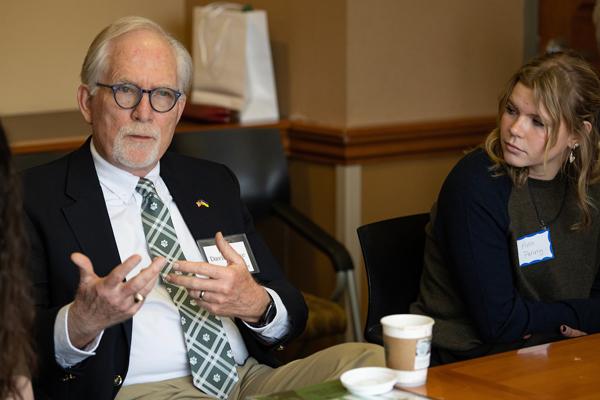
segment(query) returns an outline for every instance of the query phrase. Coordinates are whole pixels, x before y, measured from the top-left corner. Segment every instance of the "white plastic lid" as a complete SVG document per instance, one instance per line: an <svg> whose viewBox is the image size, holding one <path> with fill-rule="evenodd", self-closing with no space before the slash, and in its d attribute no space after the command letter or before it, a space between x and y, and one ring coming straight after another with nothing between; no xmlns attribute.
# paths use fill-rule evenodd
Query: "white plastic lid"
<svg viewBox="0 0 600 400"><path fill-rule="evenodd" d="M358 395L376 395L385 393L391 391L396 383L396 372L388 368L374 367L365 367L350 370L342 374L340 378L342 385L353 394Z"/></svg>

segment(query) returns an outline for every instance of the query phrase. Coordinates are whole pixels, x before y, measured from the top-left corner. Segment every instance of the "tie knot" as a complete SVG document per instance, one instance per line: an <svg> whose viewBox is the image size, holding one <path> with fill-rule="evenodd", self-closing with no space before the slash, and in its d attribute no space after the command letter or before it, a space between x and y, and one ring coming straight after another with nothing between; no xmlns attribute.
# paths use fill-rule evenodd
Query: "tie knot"
<svg viewBox="0 0 600 400"><path fill-rule="evenodd" d="M138 182L136 187L136 191L144 198L145 198L152 195L157 195L156 190L152 182L148 179L144 178L140 178Z"/></svg>

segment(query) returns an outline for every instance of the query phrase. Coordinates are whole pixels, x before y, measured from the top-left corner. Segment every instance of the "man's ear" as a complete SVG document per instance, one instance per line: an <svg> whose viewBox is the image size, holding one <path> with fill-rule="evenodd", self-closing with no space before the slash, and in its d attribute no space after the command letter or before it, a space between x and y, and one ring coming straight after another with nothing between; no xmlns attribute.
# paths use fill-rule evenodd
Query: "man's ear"
<svg viewBox="0 0 600 400"><path fill-rule="evenodd" d="M177 121L178 123L180 119L186 104L187 97L188 96L184 95L180 97L180 98L177 102L176 107L177 117Z"/></svg>
<svg viewBox="0 0 600 400"><path fill-rule="evenodd" d="M77 95L77 99L79 108L85 120L88 124L92 124L92 110L91 106L92 96L89 88L86 84L81 84L78 88Z"/></svg>

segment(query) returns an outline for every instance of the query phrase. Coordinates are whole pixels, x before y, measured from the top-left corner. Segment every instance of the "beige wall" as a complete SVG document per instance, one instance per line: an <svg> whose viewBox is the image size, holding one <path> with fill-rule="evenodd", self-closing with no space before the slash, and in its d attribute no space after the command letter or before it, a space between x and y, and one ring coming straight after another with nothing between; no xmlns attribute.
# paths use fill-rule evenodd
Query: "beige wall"
<svg viewBox="0 0 600 400"><path fill-rule="evenodd" d="M521 63L523 51L523 0L440 0L418 1L376 0L348 0L347 71L347 127L495 114L497 94L513 72Z"/></svg>
<svg viewBox="0 0 600 400"><path fill-rule="evenodd" d="M413 2L390 0L255 0L254 7L268 10L276 76L282 114L295 119L342 127L490 114L494 112L496 94L510 73L520 64L523 45L523 0L468 0ZM0 3L0 50L4 56L0 65L0 84L11 96L0 96L0 114L8 114L76 109L75 96L80 64L90 41L101 28L120 16L138 14L154 19L189 44L191 6L208 2L197 0L139 0L94 2L73 0L58 0L51 2L5 0Z"/></svg>
<svg viewBox="0 0 600 400"><path fill-rule="evenodd" d="M1 0L0 8L0 82L4 95L0 97L0 115L76 109L75 95L79 80L79 70L88 46L96 34L105 26L119 17L129 15L142 15L157 21L179 38L184 38L184 0L105 0L101 1L67 0L39 1L27 0Z"/></svg>
<svg viewBox="0 0 600 400"><path fill-rule="evenodd" d="M495 114L496 95L510 75L521 63L523 51L523 0L433 0L424 2L391 0L258 0L251 2L256 9L267 9L281 113L291 119L341 127L353 127ZM192 6L207 4L208 0L187 0L188 18Z"/></svg>
<svg viewBox="0 0 600 400"><path fill-rule="evenodd" d="M425 212L429 212L431 206L436 199L442 183L451 168L464 153L461 152L419 156L408 156L401 159L386 161L364 165L362 171L362 223L364 224L394 217Z"/></svg>

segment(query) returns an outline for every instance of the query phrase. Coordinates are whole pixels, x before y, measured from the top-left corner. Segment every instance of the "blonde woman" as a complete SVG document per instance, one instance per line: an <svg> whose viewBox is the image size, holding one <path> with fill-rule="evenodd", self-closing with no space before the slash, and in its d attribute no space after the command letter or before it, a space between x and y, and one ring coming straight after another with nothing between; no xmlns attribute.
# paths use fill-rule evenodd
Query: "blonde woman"
<svg viewBox="0 0 600 400"><path fill-rule="evenodd" d="M599 267L600 221L598 211L600 187L597 183L600 172L599 145L600 81L590 66L576 55L556 53L538 58L525 65L511 78L500 99L497 127L490 133L482 147L468 154L456 165L447 178L431 215L419 298L412 306L412 311L432 316L435 320L432 357L434 363L445 363L578 335L600 331L600 290Z"/></svg>

